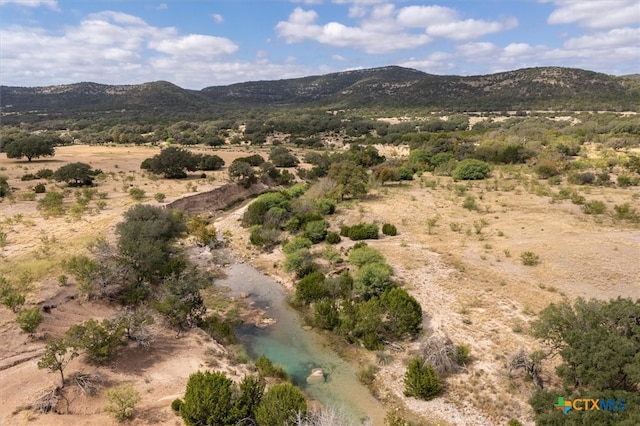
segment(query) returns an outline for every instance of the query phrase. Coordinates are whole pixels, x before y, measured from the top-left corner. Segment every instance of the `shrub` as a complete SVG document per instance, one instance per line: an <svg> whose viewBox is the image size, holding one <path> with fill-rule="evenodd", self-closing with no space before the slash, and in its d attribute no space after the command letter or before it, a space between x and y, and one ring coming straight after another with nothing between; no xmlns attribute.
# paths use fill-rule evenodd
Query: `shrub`
<svg viewBox="0 0 640 426"><path fill-rule="evenodd" d="M520 257L523 264L523 265L530 266L534 266L538 264L539 264L539 256L536 254L530 251L526 251L522 253Z"/></svg>
<svg viewBox="0 0 640 426"><path fill-rule="evenodd" d="M257 369L261 376L266 377L271 377L283 380L288 380L289 376L283 367L275 364L268 358L262 353L258 358L255 363Z"/></svg>
<svg viewBox="0 0 640 426"><path fill-rule="evenodd" d="M360 267L368 263L377 262L384 262L384 257L379 251L374 248L367 246L362 247L353 248L349 255L349 263L355 266Z"/></svg>
<svg viewBox="0 0 640 426"><path fill-rule="evenodd" d="M632 222L640 222L640 214L636 210L636 209L631 207L630 203L625 203L621 205L615 205L614 208L615 212L614 217L619 220L628 220Z"/></svg>
<svg viewBox="0 0 640 426"><path fill-rule="evenodd" d="M573 172L568 175L567 179L568 183L580 185L593 184L595 181L595 174L591 172Z"/></svg>
<svg viewBox="0 0 640 426"><path fill-rule="evenodd" d="M37 194L46 192L46 187L43 183L39 183L34 186L34 192Z"/></svg>
<svg viewBox="0 0 640 426"><path fill-rule="evenodd" d="M317 302L314 307L314 321L317 327L328 330L332 330L339 325L339 313L335 303L332 299L325 298L318 301Z"/></svg>
<svg viewBox="0 0 640 426"><path fill-rule="evenodd" d="M51 179L55 176L53 170L49 169L40 169L35 173L36 178L41 179Z"/></svg>
<svg viewBox="0 0 640 426"><path fill-rule="evenodd" d="M184 403L181 399L177 398L173 400L171 404L171 409L175 412L173 413L179 414L181 408Z"/></svg>
<svg viewBox="0 0 640 426"><path fill-rule="evenodd" d="M622 174L617 176L617 183L619 187L638 186L640 183L640 178L636 176L631 176L626 174Z"/></svg>
<svg viewBox="0 0 640 426"><path fill-rule="evenodd" d="M452 176L454 180L475 180L484 179L491 172L491 166L487 163L483 161L475 159L465 159L460 162L452 172Z"/></svg>
<svg viewBox="0 0 640 426"><path fill-rule="evenodd" d="M341 238L339 234L335 232L328 232L326 238L327 243L332 244L337 244L341 242Z"/></svg>
<svg viewBox="0 0 640 426"><path fill-rule="evenodd" d="M463 208L470 210L478 210L478 207L475 201L475 197L471 196L473 195L468 195L465 199L463 203Z"/></svg>
<svg viewBox="0 0 640 426"><path fill-rule="evenodd" d="M166 197L167 196L163 193L156 193L155 195L154 193L154 198L157 202L161 203L165 201Z"/></svg>
<svg viewBox="0 0 640 426"><path fill-rule="evenodd" d="M133 409L140 400L141 398L140 394L135 390L131 384L124 384L110 389L105 392L105 396L109 403L105 408L105 410L113 415L119 422L133 417Z"/></svg>
<svg viewBox="0 0 640 426"><path fill-rule="evenodd" d="M311 253L308 249L302 248L286 255L284 265L285 272L295 272L297 277L301 278L309 274L315 270L316 266L313 262Z"/></svg>
<svg viewBox="0 0 640 426"><path fill-rule="evenodd" d="M252 244L265 250L269 250L278 244L280 233L280 231L274 228L257 225L251 228L249 239Z"/></svg>
<svg viewBox="0 0 640 426"><path fill-rule="evenodd" d="M306 237L298 236L283 245L283 251L286 255L294 252L300 249L309 249L312 245L312 241Z"/></svg>
<svg viewBox="0 0 640 426"><path fill-rule="evenodd" d="M420 357L415 357L409 361L404 379L405 388L404 395L408 397L416 397L425 400L431 399L439 394L442 389L442 385L440 379L431 365L425 365L423 361Z"/></svg>
<svg viewBox="0 0 640 426"><path fill-rule="evenodd" d="M364 265L359 269L355 283L357 289L367 298L378 296L388 289L395 285L391 278L393 271L392 267L385 263L379 262L372 262Z"/></svg>
<svg viewBox="0 0 640 426"><path fill-rule="evenodd" d="M593 200L593 201L588 202L583 205L582 208L585 214L591 214L595 215L602 214L606 211L606 205L601 201L597 200Z"/></svg>
<svg viewBox="0 0 640 426"><path fill-rule="evenodd" d="M325 288L325 277L321 272L315 271L303 277L296 285L296 298L306 304L316 301L328 296L328 292Z"/></svg>
<svg viewBox="0 0 640 426"><path fill-rule="evenodd" d="M143 189L135 187L136 188L132 188L129 190L129 194L133 200L138 201L139 201L143 200L145 196L145 192Z"/></svg>
<svg viewBox="0 0 640 426"><path fill-rule="evenodd" d="M397 235L397 229L395 225L389 223L385 223L382 227L382 233L385 235L389 236L393 236Z"/></svg>
<svg viewBox="0 0 640 426"><path fill-rule="evenodd" d="M418 301L403 289L395 287L384 292L380 297L380 302L386 313L383 323L385 328L385 332L391 339L401 339L407 336L413 338L419 334L422 328L422 308Z"/></svg>
<svg viewBox="0 0 640 426"><path fill-rule="evenodd" d="M372 224L361 223L350 227L346 226L342 226L340 232L340 236L346 236L352 240L356 241L368 239L378 239L378 225Z"/></svg>
<svg viewBox="0 0 640 426"><path fill-rule="evenodd" d="M327 198L322 198L317 201L316 206L318 212L322 215L330 215L335 213L336 207L336 203L333 199Z"/></svg>
<svg viewBox="0 0 640 426"><path fill-rule="evenodd" d="M45 216L55 216L64 214L65 210L63 203L64 197L63 193L57 192L47 192L43 198L38 201L37 208L42 211Z"/></svg>
<svg viewBox="0 0 640 426"><path fill-rule="evenodd" d="M323 241L326 237L329 224L326 220L317 220L306 223L304 230L304 234L311 242L315 244Z"/></svg>
<svg viewBox="0 0 640 426"><path fill-rule="evenodd" d="M280 426L294 423L298 415L305 417L307 409L306 399L302 391L289 383L283 383L272 386L265 392L258 406L255 411L255 419L260 426Z"/></svg>
<svg viewBox="0 0 640 426"><path fill-rule="evenodd" d="M186 424L190 426L227 424L232 410L232 404L233 382L223 372L206 372L197 372L190 375L187 384L183 403L180 408L180 414Z"/></svg>
<svg viewBox="0 0 640 426"><path fill-rule="evenodd" d="M44 318L39 308L35 307L33 308L25 309L19 312L16 317L16 321L20 327L22 331L29 334L33 334Z"/></svg>

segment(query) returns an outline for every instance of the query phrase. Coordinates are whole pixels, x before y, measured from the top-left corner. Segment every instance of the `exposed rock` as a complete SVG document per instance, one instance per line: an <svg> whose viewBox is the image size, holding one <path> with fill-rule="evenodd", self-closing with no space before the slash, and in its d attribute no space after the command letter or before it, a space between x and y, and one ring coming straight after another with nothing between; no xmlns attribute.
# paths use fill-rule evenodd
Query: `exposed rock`
<svg viewBox="0 0 640 426"><path fill-rule="evenodd" d="M325 378L324 371L320 368L317 368L313 369L310 375L306 378L306 382L310 384L317 383L323 383L325 382Z"/></svg>

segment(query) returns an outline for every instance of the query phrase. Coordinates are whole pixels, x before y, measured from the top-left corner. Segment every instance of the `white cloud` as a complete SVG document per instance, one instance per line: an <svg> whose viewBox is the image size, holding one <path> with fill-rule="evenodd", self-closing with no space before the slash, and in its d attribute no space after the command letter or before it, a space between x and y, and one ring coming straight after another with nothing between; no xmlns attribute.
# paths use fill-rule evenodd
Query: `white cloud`
<svg viewBox="0 0 640 426"><path fill-rule="evenodd" d="M220 14L214 13L216 14L212 14L212 17L216 23L221 24L224 22L224 19L222 15Z"/></svg>
<svg viewBox="0 0 640 426"><path fill-rule="evenodd" d="M165 79L186 87L201 87L212 84L218 76L207 72L222 56L236 53L238 45L226 38L197 34L181 34L173 27L154 27L135 16L114 12L103 12L87 16L78 25L65 27L60 32L36 27L13 26L0 29L0 38L2 42L2 59L0 63L0 73L4 84L19 85L38 85L61 84L82 81L97 81L103 83L118 84L139 83L156 79ZM259 68L272 69L263 61ZM250 68L248 62L243 68Z"/></svg>
<svg viewBox="0 0 640 426"><path fill-rule="evenodd" d="M395 21L395 10L393 5L382 5L368 10L368 15L360 26L348 26L338 22L330 22L322 26L317 24L318 14L312 10L306 11L297 7L290 15L288 20L279 22L275 27L279 36L284 38L287 43L295 43L309 39L324 44L341 47L351 47L359 49L371 54L380 54L419 47L429 43L432 39L425 34L412 34L405 31Z"/></svg>
<svg viewBox="0 0 640 426"><path fill-rule="evenodd" d="M297 43L306 40L314 40L320 43L334 46L356 48L371 54L382 54L421 47L431 42L434 37L447 38L460 41L473 39L489 34L495 33L516 27L518 23L515 18L508 18L501 21L489 21L470 19L462 20L454 9L440 6L408 6L398 10L392 3L374 4L379 2L348 2L353 4L349 9L349 17L358 21L358 26L350 26L334 21L321 25L317 23L319 16L316 11L297 8L291 13L287 21L280 21L275 27L278 34L288 43Z"/></svg>
<svg viewBox="0 0 640 426"><path fill-rule="evenodd" d="M2 6L11 3L27 7L38 7L43 6L48 7L53 10L60 11L57 0L0 0L0 6Z"/></svg>
<svg viewBox="0 0 640 426"><path fill-rule="evenodd" d="M174 56L179 56L190 57L194 56L211 57L226 54L234 53L238 49L237 45L226 38L216 37L205 35L193 34L187 36L150 42L149 47L158 51L164 53Z"/></svg>
<svg viewBox="0 0 640 426"><path fill-rule="evenodd" d="M517 26L517 19L508 19L503 22L495 22L480 20L469 19L461 21L455 21L447 23L432 25L427 28L427 32L429 35L457 40L468 40L477 38L485 35L499 32L513 28Z"/></svg>
<svg viewBox="0 0 640 426"><path fill-rule="evenodd" d="M547 22L550 24L567 24L576 23L584 27L596 29L601 29L610 28L634 24L640 22L640 3L636 0L579 1L571 0L541 0L545 2L551 1L557 7L548 18Z"/></svg>
<svg viewBox="0 0 640 426"><path fill-rule="evenodd" d="M445 22L454 22L457 18L457 12L454 10L446 7L438 6L409 6L401 9L398 14L398 19L399 23L408 27L419 28L426 28L431 25L436 25Z"/></svg>

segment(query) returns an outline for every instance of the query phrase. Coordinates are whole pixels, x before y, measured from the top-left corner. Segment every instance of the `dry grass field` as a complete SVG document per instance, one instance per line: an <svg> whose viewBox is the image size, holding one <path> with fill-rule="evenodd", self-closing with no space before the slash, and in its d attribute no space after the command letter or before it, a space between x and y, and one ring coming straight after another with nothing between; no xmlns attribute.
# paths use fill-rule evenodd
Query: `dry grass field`
<svg viewBox="0 0 640 426"><path fill-rule="evenodd" d="M640 188L571 187L588 201L599 200L607 204L606 214L586 215L580 206L554 196L560 189L530 175L524 166L496 167L488 180L463 183L427 173L408 183L377 185L364 200L341 203L331 220L333 229L361 222L393 223L398 227L398 235L367 242L383 253L399 281L422 304L427 332L448 336L455 344L469 344L472 356L467 371L448 378L444 396L428 402L403 397L402 384L405 362L421 342L414 342L379 371L376 384L381 399L393 407L408 410L429 423L481 425L504 424L512 416L529 425L533 420L527 400L534 387L521 373L508 374L507 358L521 347L535 348L535 341L527 335L528 324L548 303L574 297L608 299L620 296L640 299L640 227L612 217L613 206L625 203L640 206ZM115 422L101 412L105 399L80 396L72 402L73 415L63 416L34 414L24 409L30 395L60 379L57 375L36 369L47 335L57 335L74 322L111 316L116 308L75 299L73 285L59 286L60 262L68 255L85 252L87 243L100 237L112 239L114 227L125 210L136 203L128 193L133 186L145 191L143 202L158 204L153 195L165 193L167 202L187 194L204 191L226 183L226 169L207 173L207 177L181 180L156 179L138 169L141 161L159 152L157 147L93 147L78 145L57 148L55 157L27 162L0 157L0 173L8 178L14 189L12 197L0 203L0 230L6 234L6 245L0 249L0 274L31 289L26 305L54 306L33 338L21 333L9 309L0 308L0 408L0 424L68 424L99 425ZM243 370L225 361L225 350L203 334L193 331L177 342L173 333L159 329L156 343L148 353L128 347L113 365L101 370L107 385L131 381L143 397L132 424L180 424L169 408L170 400L182 394L189 374L219 357L218 366L229 368L230 374L241 375ZM97 194L84 211L74 210L74 188L65 199L67 214L44 218L31 194L34 181L20 182L20 176L45 168L54 169L72 161L83 161L104 172L104 179L97 181ZM222 215L215 224L219 233L227 231L234 250L286 284L292 279L275 267L284 259L280 250L264 254L249 247L247 232L238 225L241 209ZM213 151L228 163L248 152L240 149ZM67 371L95 372L94 368L76 359ZM525 266L520 256L527 251L538 256L538 265ZM552 366L547 364L542 378L551 380ZM343 240L337 250L344 250L354 243ZM59 184L49 182L47 192ZM374 354L359 354L365 360ZM472 197L476 208L468 208Z"/></svg>

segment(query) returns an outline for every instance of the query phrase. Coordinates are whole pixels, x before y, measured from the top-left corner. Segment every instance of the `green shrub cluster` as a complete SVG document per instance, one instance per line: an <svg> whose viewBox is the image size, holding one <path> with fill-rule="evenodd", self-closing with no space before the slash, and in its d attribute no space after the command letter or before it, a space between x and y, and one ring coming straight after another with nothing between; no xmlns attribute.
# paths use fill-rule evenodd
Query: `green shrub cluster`
<svg viewBox="0 0 640 426"><path fill-rule="evenodd" d="M389 223L385 223L382 227L382 233L385 235L389 236L393 236L397 235L397 229L395 225Z"/></svg>
<svg viewBox="0 0 640 426"><path fill-rule="evenodd" d="M379 239L379 229L377 224L371 223L361 223L352 226L348 226L344 225L340 228L340 236L348 237L352 240L356 241L370 239Z"/></svg>

